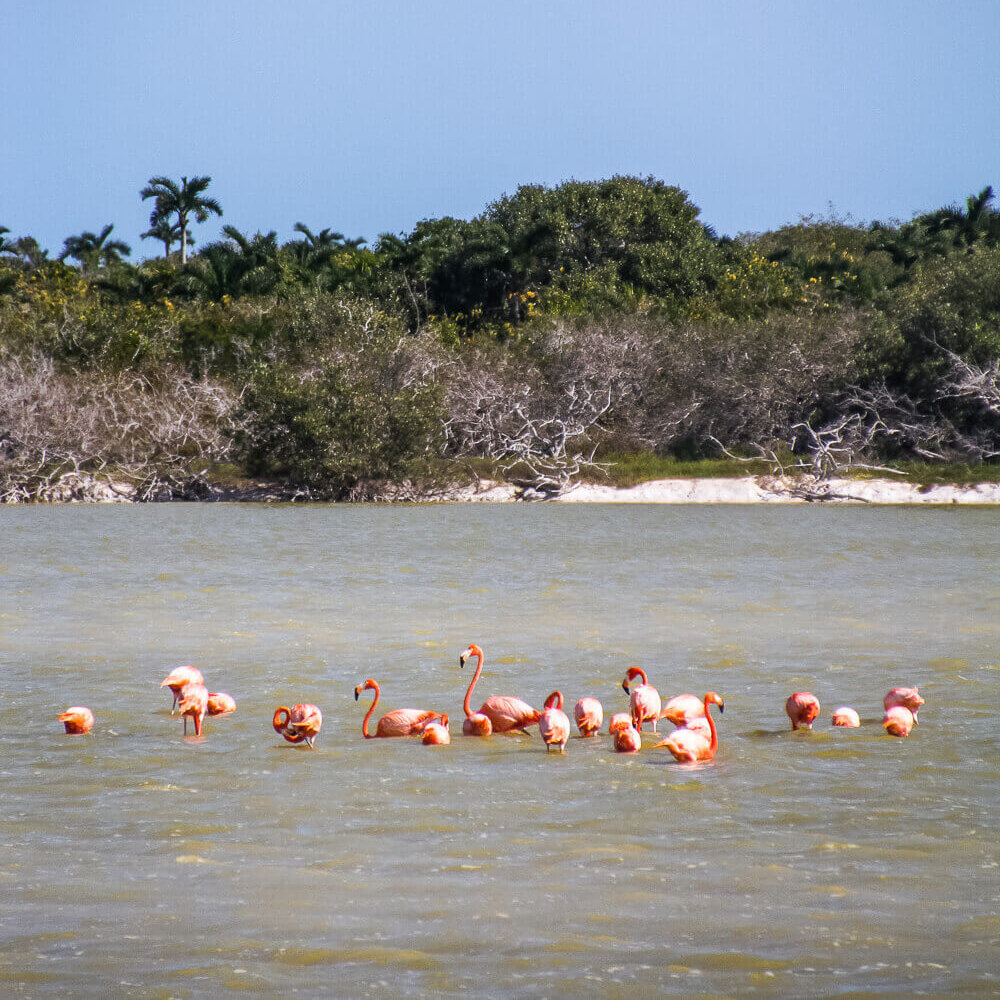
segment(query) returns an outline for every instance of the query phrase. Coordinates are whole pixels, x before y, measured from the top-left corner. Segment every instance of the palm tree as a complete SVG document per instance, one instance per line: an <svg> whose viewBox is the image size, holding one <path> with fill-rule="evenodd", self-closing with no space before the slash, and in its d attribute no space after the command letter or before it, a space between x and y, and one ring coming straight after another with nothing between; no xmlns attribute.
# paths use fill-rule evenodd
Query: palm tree
<svg viewBox="0 0 1000 1000"><path fill-rule="evenodd" d="M82 271L86 272L98 269L102 263L106 265L115 262L120 262L123 254L127 256L131 253L129 245L119 240L112 240L108 238L113 228L113 224L107 224L98 235L88 231L69 237L64 242L64 248L58 259L63 261L67 257L71 257L80 263Z"/></svg>
<svg viewBox="0 0 1000 1000"><path fill-rule="evenodd" d="M0 225L0 253L17 253L17 248L16 243L10 240L6 239L6 234L12 231L7 227Z"/></svg>
<svg viewBox="0 0 1000 1000"><path fill-rule="evenodd" d="M164 259L169 258L173 244L180 242L181 236L179 223L171 223L168 219L164 218L151 225L150 229L140 235L142 239L152 238L164 243ZM194 238L189 234L187 238L188 246L193 246L195 242Z"/></svg>
<svg viewBox="0 0 1000 1000"><path fill-rule="evenodd" d="M189 178L183 175L180 185L167 177L157 176L149 179L148 185L139 192L143 200L155 198L155 207L150 216L150 227L155 227L161 222L175 216L181 244L181 265L187 264L188 228L190 216L200 223L206 221L210 213L222 216L222 209L215 199L201 196L211 182L211 178L207 176Z"/></svg>

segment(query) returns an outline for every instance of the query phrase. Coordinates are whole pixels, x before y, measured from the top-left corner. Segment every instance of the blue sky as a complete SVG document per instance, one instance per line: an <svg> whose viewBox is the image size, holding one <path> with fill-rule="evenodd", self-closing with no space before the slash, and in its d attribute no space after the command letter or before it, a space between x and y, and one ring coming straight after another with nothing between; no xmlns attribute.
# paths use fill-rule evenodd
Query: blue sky
<svg viewBox="0 0 1000 1000"><path fill-rule="evenodd" d="M897 0L639 0L635 2L430 0L350 4L324 0L174 0L170 3L0 0L3 72L0 76L0 223L58 252L65 236L112 222L137 257L157 254L157 244L139 240L151 207L137 196L150 175L209 174L227 221L245 230L274 229L286 239L296 221L373 239L382 231L408 231L421 217L470 216L521 183L648 173L683 188L719 233L767 229L833 207L858 219L908 217L1000 182L1000 88L997 74L1000 10L996 2ZM221 223L214 220L195 230L201 244L217 236Z"/></svg>

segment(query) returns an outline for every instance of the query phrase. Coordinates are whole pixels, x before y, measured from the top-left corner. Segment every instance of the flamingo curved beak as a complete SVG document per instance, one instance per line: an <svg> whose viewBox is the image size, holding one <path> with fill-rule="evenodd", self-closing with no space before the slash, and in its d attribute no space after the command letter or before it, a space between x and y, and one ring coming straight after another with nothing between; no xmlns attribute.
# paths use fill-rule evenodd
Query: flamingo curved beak
<svg viewBox="0 0 1000 1000"><path fill-rule="evenodd" d="M360 690L359 688L355 688L354 693L355 700L358 701L359 699Z"/></svg>
<svg viewBox="0 0 1000 1000"><path fill-rule="evenodd" d="M463 652L460 656L459 661L460 668L464 668L465 663L468 658L467 652Z"/></svg>
<svg viewBox="0 0 1000 1000"><path fill-rule="evenodd" d="M626 678L621 685L622 688L625 693L630 693L628 679Z"/></svg>
<svg viewBox="0 0 1000 1000"><path fill-rule="evenodd" d="M719 707L720 714L724 712L724 703L720 702L718 707Z"/></svg>

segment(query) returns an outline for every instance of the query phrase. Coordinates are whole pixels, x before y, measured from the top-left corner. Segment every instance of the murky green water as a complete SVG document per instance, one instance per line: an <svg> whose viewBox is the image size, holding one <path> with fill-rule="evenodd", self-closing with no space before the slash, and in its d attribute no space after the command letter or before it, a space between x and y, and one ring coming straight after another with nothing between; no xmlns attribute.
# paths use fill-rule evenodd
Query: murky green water
<svg viewBox="0 0 1000 1000"><path fill-rule="evenodd" d="M1000 990L1000 727L1000 512L988 509L588 506L295 507L177 506L0 508L0 996L222 997L232 995L627 997L661 996L992 995ZM486 648L487 664L477 695L517 693L537 706L557 686L570 700L596 693L608 712L627 707L619 683L627 665L642 664L664 695L715 688L727 698L715 764L681 768L660 751L617 757L606 739L570 742L566 756L547 756L538 737L457 738L449 748L363 738L352 687L371 675L383 683L384 707L436 708L459 718L468 675L457 655L472 640ZM206 722L206 740L186 743L159 680L179 663L193 663L240 704L236 716ZM878 726L882 693L898 684L918 684L927 700L913 737L894 741ZM315 701L326 720L315 752L280 742L269 725L275 706ZM788 692L808 687L825 709L815 733L786 733L782 704ZM53 716L70 704L89 704L98 720L90 737L66 737ZM852 704L869 723L856 731L828 729L830 709Z"/></svg>

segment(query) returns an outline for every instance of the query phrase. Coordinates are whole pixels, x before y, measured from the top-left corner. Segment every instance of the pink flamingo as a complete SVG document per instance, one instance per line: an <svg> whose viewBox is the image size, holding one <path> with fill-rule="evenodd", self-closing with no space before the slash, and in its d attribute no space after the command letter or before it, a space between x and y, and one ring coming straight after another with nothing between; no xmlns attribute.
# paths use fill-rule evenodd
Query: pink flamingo
<svg viewBox="0 0 1000 1000"><path fill-rule="evenodd" d="M648 683L646 673L640 667L630 667L627 672L621 686L625 692L630 694L630 706L632 722L636 729L641 733L642 724L646 721L652 721L654 734L661 709L661 701L658 691ZM641 678L641 684L630 691L629 682L636 677Z"/></svg>
<svg viewBox="0 0 1000 1000"><path fill-rule="evenodd" d="M229 714L236 711L236 702L229 694L222 692L208 693L207 715L211 717L219 716Z"/></svg>
<svg viewBox="0 0 1000 1000"><path fill-rule="evenodd" d="M63 723L66 734L87 734L94 725L94 716L89 708L82 706L73 706L68 708L58 716L58 720Z"/></svg>
<svg viewBox="0 0 1000 1000"><path fill-rule="evenodd" d="M464 667L468 659L474 655L477 659L477 667L466 694L464 705L466 720L463 726L463 733L470 735L487 735L491 732L496 733L505 733L524 730L539 721L540 713L522 700L513 696L490 696L482 705L478 713L471 713L470 702L473 689L481 674L484 662L483 650L477 644L471 644L460 654L460 667ZM480 732L475 729L483 724L475 717L479 715L485 716L490 724L489 732Z"/></svg>
<svg viewBox="0 0 1000 1000"><path fill-rule="evenodd" d="M314 749L314 741L322 726L322 713L318 707L309 703L300 703L291 707L281 706L275 711L272 722L274 730L290 743L306 742L309 747Z"/></svg>
<svg viewBox="0 0 1000 1000"><path fill-rule="evenodd" d="M639 732L630 721L624 727L617 729L614 733L614 748L616 752L625 753L636 753L640 751L641 747L641 737Z"/></svg>
<svg viewBox="0 0 1000 1000"><path fill-rule="evenodd" d="M705 712L702 700L692 694L682 694L669 699L662 708L659 718L665 718L677 727L686 727L692 719L704 717Z"/></svg>
<svg viewBox="0 0 1000 1000"><path fill-rule="evenodd" d="M545 701L539 720L539 726L540 734L548 750L555 746L563 753L570 734L570 723L567 715L562 711L563 701L563 694L557 690L552 693Z"/></svg>
<svg viewBox="0 0 1000 1000"><path fill-rule="evenodd" d="M189 665L178 667L171 671L159 686L170 688L173 694L172 715L178 703L182 689L186 684L193 683L204 684L204 678L200 671Z"/></svg>
<svg viewBox="0 0 1000 1000"><path fill-rule="evenodd" d="M677 761L684 763L692 763L711 760L715 757L718 746L717 732L714 721L708 710L710 704L717 704L721 714L724 710L724 700L715 692L708 692L704 697L704 714L710 730L710 736L707 740L702 734L690 728L677 728L655 748L664 747L670 751Z"/></svg>
<svg viewBox="0 0 1000 1000"><path fill-rule="evenodd" d="M912 712L903 705L895 705L886 709L883 721L883 726L889 734L898 737L904 737L908 736L915 722Z"/></svg>
<svg viewBox="0 0 1000 1000"><path fill-rule="evenodd" d="M427 724L423 731L422 738L423 745L447 745L451 743L449 725L449 718L447 714L442 714L440 723L436 722L431 722Z"/></svg>
<svg viewBox="0 0 1000 1000"><path fill-rule="evenodd" d="M789 696L785 705L785 710L791 721L793 731L802 728L811 729L813 720L820 714L820 703L810 692L796 692Z"/></svg>
<svg viewBox="0 0 1000 1000"><path fill-rule="evenodd" d="M631 713L621 712L612 714L609 724L609 734L614 735L622 729L632 726Z"/></svg>
<svg viewBox="0 0 1000 1000"><path fill-rule="evenodd" d="M832 725L836 727L844 727L855 728L860 727L860 718L856 710L845 705L834 710L831 716Z"/></svg>
<svg viewBox="0 0 1000 1000"><path fill-rule="evenodd" d="M178 704L178 710L184 720L184 732L186 736L188 716L193 719L196 736L202 736L202 721L206 713L208 704L208 691L204 684L191 682L180 689Z"/></svg>
<svg viewBox="0 0 1000 1000"><path fill-rule="evenodd" d="M912 713L914 726L917 724L917 710L926 702L919 694L918 688L899 687L893 689L886 694L883 700L883 707L887 710L895 706L901 706L906 708Z"/></svg>
<svg viewBox="0 0 1000 1000"><path fill-rule="evenodd" d="M427 724L442 717L440 713L427 710L399 709L388 712L379 719L374 735L368 732L369 721L380 698L380 687L376 681L370 678L355 688L355 699L358 700L362 691L368 689L374 690L375 696L362 723L362 731L365 738L383 738L417 736L422 734Z"/></svg>
<svg viewBox="0 0 1000 1000"><path fill-rule="evenodd" d="M593 736L599 731L603 721L603 709L599 700L593 697L583 697L576 703L574 711L575 720L581 736L585 738Z"/></svg>

